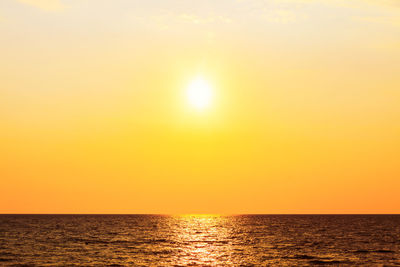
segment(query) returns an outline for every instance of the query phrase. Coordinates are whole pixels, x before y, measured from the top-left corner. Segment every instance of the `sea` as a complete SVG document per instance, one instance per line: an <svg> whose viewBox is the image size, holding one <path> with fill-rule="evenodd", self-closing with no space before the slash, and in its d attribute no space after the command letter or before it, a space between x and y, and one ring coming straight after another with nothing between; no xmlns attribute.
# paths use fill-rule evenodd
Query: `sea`
<svg viewBox="0 0 400 267"><path fill-rule="evenodd" d="M322 265L341 266L400 266L400 215L239 215L229 216L207 215L49 215L0 215L0 266L318 266Z"/></svg>

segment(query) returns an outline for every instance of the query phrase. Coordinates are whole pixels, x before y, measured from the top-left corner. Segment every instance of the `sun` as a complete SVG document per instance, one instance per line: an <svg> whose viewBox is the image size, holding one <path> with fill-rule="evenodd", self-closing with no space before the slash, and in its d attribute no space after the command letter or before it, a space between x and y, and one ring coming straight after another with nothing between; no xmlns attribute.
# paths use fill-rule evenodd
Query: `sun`
<svg viewBox="0 0 400 267"><path fill-rule="evenodd" d="M192 108L194 108L197 110L203 110L209 107L211 104L213 96L213 89L211 85L203 77L199 76L198 76L190 82L186 90L188 103Z"/></svg>

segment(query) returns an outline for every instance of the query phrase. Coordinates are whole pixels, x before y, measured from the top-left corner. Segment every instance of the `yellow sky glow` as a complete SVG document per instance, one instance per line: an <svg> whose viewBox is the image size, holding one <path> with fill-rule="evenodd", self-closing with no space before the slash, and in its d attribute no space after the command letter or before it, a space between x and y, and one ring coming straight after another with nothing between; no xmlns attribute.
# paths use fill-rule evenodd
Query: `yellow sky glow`
<svg viewBox="0 0 400 267"><path fill-rule="evenodd" d="M49 1L8 0L0 2L0 213L230 213L400 213L400 187L400 7L397 1L352 0L348 1L251 0L191 1L107 1L91 0Z"/></svg>

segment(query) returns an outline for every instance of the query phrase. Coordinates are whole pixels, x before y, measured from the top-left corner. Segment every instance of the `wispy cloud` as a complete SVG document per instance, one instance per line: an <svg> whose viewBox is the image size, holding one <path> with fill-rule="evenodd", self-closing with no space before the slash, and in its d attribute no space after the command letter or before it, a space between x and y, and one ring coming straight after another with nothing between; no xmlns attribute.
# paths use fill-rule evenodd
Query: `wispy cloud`
<svg viewBox="0 0 400 267"><path fill-rule="evenodd" d="M41 9L47 11L57 11L61 10L65 8L65 5L60 2L60 0L17 0L18 2L33 6Z"/></svg>
<svg viewBox="0 0 400 267"><path fill-rule="evenodd" d="M201 24L217 22L228 23L232 22L232 20L230 18L219 15L220 16L201 16L193 14L189 14L185 13L179 16L179 19L196 24Z"/></svg>
<svg viewBox="0 0 400 267"><path fill-rule="evenodd" d="M263 18L270 22L279 23L289 23L297 21L300 19L306 19L307 15L303 13L292 11L294 10L286 9L274 9L270 10L265 10L264 15L263 13Z"/></svg>
<svg viewBox="0 0 400 267"><path fill-rule="evenodd" d="M398 0L370 0L368 1L374 4L389 6L394 7L399 7L400 9L400 1Z"/></svg>
<svg viewBox="0 0 400 267"><path fill-rule="evenodd" d="M186 12L178 13L171 10L157 14L147 17L143 17L140 19L145 20L149 19L161 28L166 29L170 28L174 25L180 25L184 24L189 25L209 25L217 23L218 24L229 24L233 22L233 19L227 16L221 15L210 14L192 13Z"/></svg>
<svg viewBox="0 0 400 267"><path fill-rule="evenodd" d="M364 3L363 7L359 7L359 9L363 8L365 15L360 15L352 17L356 20L372 23L377 23L389 25L393 26L398 27L400 26L400 1L396 0L379 0L381 1L373 0L363 0L365 1L358 0L357 3Z"/></svg>
<svg viewBox="0 0 400 267"><path fill-rule="evenodd" d="M400 17L398 16L366 16L364 17L356 17L354 18L361 21L365 21L375 23L381 23L390 25L400 27Z"/></svg>
<svg viewBox="0 0 400 267"><path fill-rule="evenodd" d="M347 8L364 12L366 15L362 16L362 15L353 16L354 20L363 21L374 23L380 23L395 26L400 26L400 0L334 0L330 1L316 0L273 0L274 3L278 3L287 9L278 10L269 16L272 21L283 22L287 22L294 21L298 16L292 11L305 6L300 4L322 4L327 6Z"/></svg>

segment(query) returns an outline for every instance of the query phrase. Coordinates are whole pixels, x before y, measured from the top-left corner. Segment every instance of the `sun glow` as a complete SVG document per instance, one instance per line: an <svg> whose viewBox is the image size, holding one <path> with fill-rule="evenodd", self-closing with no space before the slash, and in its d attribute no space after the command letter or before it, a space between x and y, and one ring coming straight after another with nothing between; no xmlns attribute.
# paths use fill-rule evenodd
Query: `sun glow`
<svg viewBox="0 0 400 267"><path fill-rule="evenodd" d="M195 79L191 81L187 88L187 99L190 106L198 110L203 110L208 107L209 107L212 101L213 95L213 89L209 83L202 77L201 78L200 76Z"/></svg>

